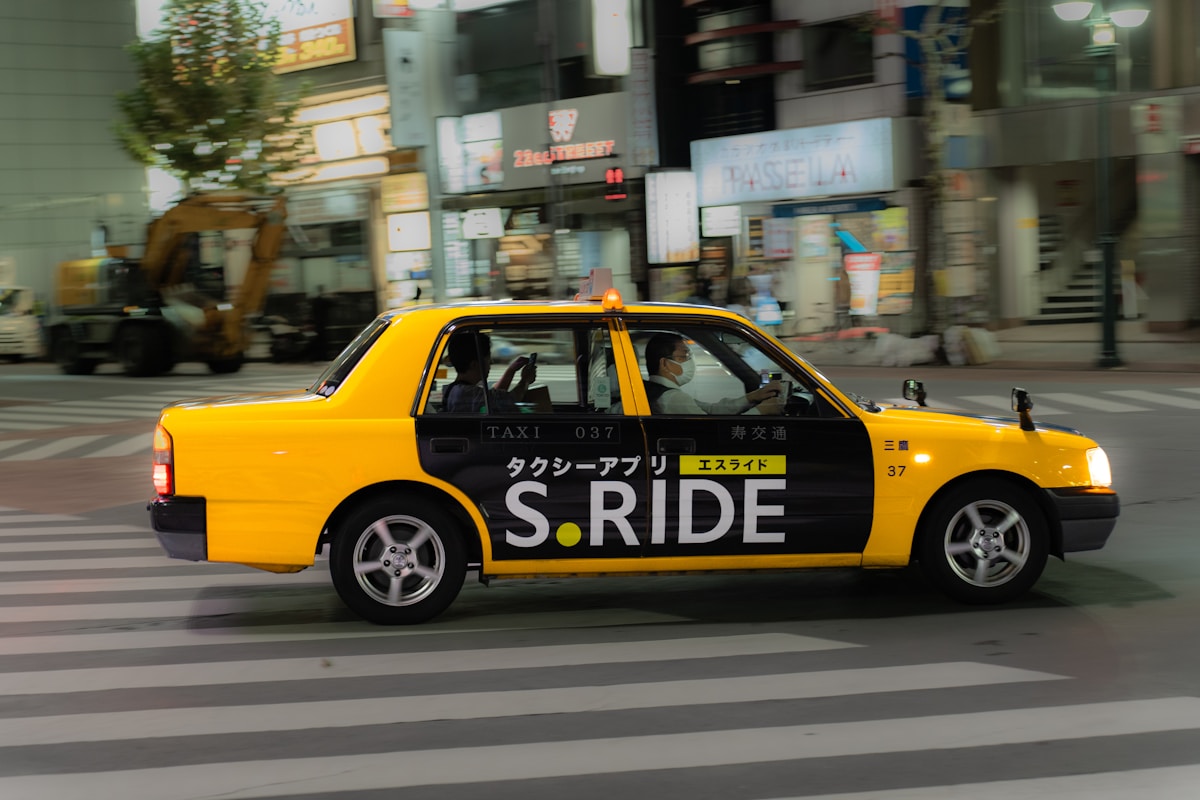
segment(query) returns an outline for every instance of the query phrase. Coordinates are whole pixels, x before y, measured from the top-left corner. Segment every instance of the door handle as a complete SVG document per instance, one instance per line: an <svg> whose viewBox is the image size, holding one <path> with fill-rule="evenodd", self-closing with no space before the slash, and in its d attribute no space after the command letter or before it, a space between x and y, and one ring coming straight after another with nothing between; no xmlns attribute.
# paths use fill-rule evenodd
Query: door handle
<svg viewBox="0 0 1200 800"><path fill-rule="evenodd" d="M435 454L456 453L465 453L467 450L467 439L456 437L444 437L440 438L434 438L430 440L431 452Z"/></svg>
<svg viewBox="0 0 1200 800"><path fill-rule="evenodd" d="M690 438L664 438L657 440L658 455L687 454L694 454L696 450L695 440Z"/></svg>

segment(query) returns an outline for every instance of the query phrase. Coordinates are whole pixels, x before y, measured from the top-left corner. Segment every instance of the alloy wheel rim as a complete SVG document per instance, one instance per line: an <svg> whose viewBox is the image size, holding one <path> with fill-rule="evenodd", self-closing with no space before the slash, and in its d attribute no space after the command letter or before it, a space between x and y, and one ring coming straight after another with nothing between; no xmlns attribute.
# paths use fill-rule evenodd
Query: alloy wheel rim
<svg viewBox="0 0 1200 800"><path fill-rule="evenodd" d="M444 544L433 528L418 518L405 515L392 515L380 519L365 528L358 536L353 551L353 570L359 587L373 600L384 605L400 607L416 604L428 598L440 583L444 573L446 560Z"/></svg>
<svg viewBox="0 0 1200 800"><path fill-rule="evenodd" d="M1029 557L1032 539L1028 524L1019 512L1007 503L996 500L979 500L966 505L953 516L947 525L944 536L944 551L947 562L956 577L971 585L979 587L995 587L1009 582L1020 573Z"/></svg>

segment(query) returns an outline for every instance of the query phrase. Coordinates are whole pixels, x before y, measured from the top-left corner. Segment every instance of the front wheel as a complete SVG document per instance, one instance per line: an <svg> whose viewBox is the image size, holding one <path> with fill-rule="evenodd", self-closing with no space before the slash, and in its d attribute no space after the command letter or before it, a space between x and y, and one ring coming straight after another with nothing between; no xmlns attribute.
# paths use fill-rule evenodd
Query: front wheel
<svg viewBox="0 0 1200 800"><path fill-rule="evenodd" d="M973 481L956 488L938 500L931 509L919 538L918 557L922 569L931 582L950 596L963 602L977 604L1006 602L1025 593L1040 577L1048 557L1048 526L1044 515L1028 492L1008 483Z"/></svg>
<svg viewBox="0 0 1200 800"><path fill-rule="evenodd" d="M54 331L51 347L51 358L59 367L63 373L70 375L89 375L95 370L96 361L80 357L80 346L69 331L65 328Z"/></svg>
<svg viewBox="0 0 1200 800"><path fill-rule="evenodd" d="M388 498L373 501L354 513L337 528L330 553L330 568L335 589L348 607L368 621L384 625L415 624L430 620L446 609L459 593L465 577L466 557L459 526L450 516L430 507L430 503L411 499Z"/></svg>

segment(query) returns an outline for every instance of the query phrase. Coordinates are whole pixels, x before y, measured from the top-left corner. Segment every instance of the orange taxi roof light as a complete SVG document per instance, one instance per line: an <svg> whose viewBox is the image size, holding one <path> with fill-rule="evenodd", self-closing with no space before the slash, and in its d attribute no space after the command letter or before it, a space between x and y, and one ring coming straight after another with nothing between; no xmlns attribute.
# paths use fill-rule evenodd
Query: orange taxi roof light
<svg viewBox="0 0 1200 800"><path fill-rule="evenodd" d="M618 289L614 287L610 287L604 293L602 297L602 308L606 310L622 310L624 307L623 300Z"/></svg>

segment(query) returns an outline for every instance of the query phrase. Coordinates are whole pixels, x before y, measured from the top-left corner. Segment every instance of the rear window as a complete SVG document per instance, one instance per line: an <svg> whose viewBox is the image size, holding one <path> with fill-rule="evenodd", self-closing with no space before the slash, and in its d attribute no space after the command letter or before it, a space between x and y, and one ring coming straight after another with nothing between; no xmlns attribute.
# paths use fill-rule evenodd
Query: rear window
<svg viewBox="0 0 1200 800"><path fill-rule="evenodd" d="M350 343L308 389L325 397L331 396L337 390L361 359L370 349L390 323L389 319L380 317L365 327L354 340Z"/></svg>

